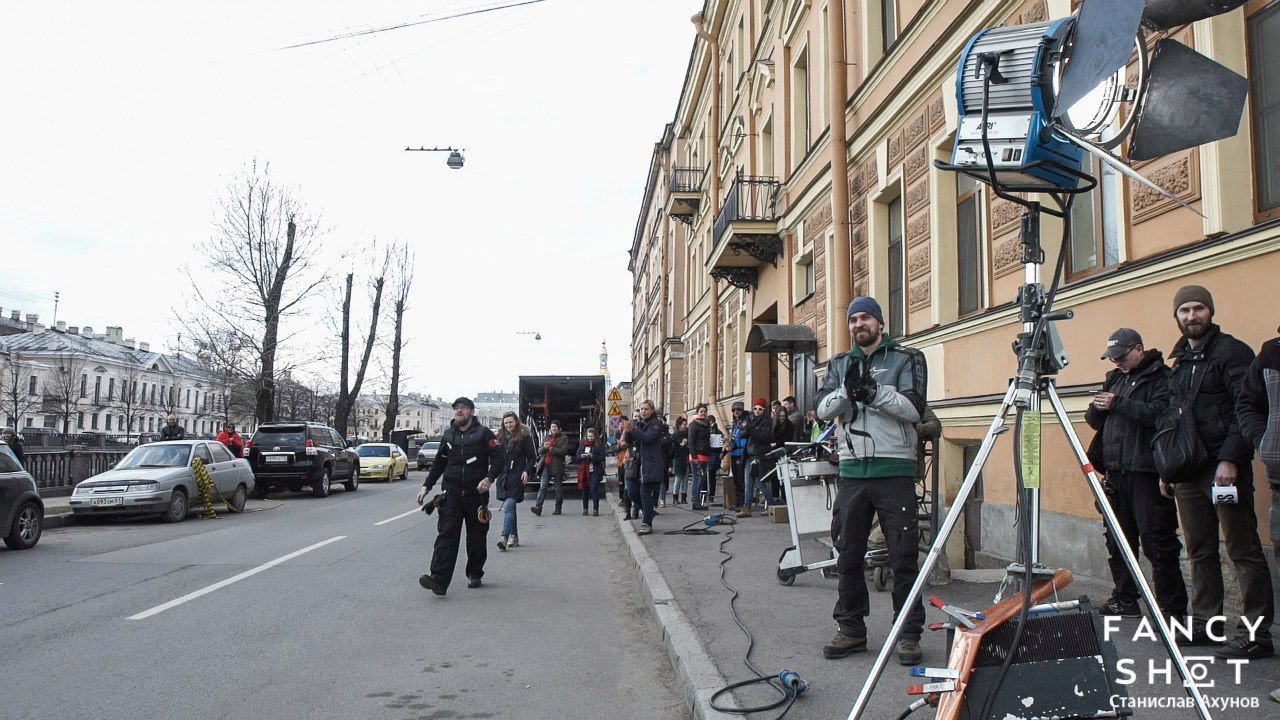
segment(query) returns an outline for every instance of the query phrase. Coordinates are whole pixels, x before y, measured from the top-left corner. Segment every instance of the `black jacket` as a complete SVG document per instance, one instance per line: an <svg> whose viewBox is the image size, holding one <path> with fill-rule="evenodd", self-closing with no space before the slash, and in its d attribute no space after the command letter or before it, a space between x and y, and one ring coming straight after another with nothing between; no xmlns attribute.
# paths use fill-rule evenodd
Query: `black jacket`
<svg viewBox="0 0 1280 720"><path fill-rule="evenodd" d="M10 449L16 457L19 463L19 465L25 469L25 452L19 436L15 434L12 439L7 443Z"/></svg>
<svg viewBox="0 0 1280 720"><path fill-rule="evenodd" d="M772 450L773 442L772 419L766 414L758 416L753 415L746 425L746 434L747 438L746 455L754 457L762 457Z"/></svg>
<svg viewBox="0 0 1280 720"><path fill-rule="evenodd" d="M1086 422L1101 434L1101 459L1105 471L1118 471L1156 473L1151 446L1157 417L1169 406L1169 368L1163 363L1163 354L1157 349L1146 350L1141 362L1127 374L1117 368L1106 374L1103 391L1116 394L1111 410L1105 412L1090 404L1085 415Z"/></svg>
<svg viewBox="0 0 1280 720"><path fill-rule="evenodd" d="M655 415L646 420L642 419L633 421L632 428L627 434L631 452L637 452L641 466L640 479L642 483L659 483L667 478L666 456L663 447L663 441L667 436L668 430L662 419Z"/></svg>
<svg viewBox="0 0 1280 720"><path fill-rule="evenodd" d="M1243 437L1250 446L1258 450L1267 472L1267 478L1274 485L1280 485L1280 337L1265 343L1256 359L1252 362L1242 382L1242 387L1237 404L1237 415Z"/></svg>
<svg viewBox="0 0 1280 720"><path fill-rule="evenodd" d="M711 450L710 445L710 428L709 421L696 418L688 423L689 452L695 456L701 455L708 456Z"/></svg>
<svg viewBox="0 0 1280 720"><path fill-rule="evenodd" d="M775 448L784 447L786 442L794 442L796 434L795 426L788 416L782 420L777 422L773 428L773 444Z"/></svg>
<svg viewBox="0 0 1280 720"><path fill-rule="evenodd" d="M497 438L499 447L502 453L502 470L495 483L495 497L499 500L514 498L518 503L524 499L524 483L521 478L523 473L528 473L529 477L533 477L538 455L532 437L526 432L512 445L506 436Z"/></svg>
<svg viewBox="0 0 1280 720"><path fill-rule="evenodd" d="M450 492L460 492L463 496L480 494L476 487L481 480L487 477L492 480L499 478L503 470L504 452L498 444L494 432L473 419L465 432L459 429L455 419L443 433L438 451L423 485L430 490L443 475L443 487Z"/></svg>
<svg viewBox="0 0 1280 720"><path fill-rule="evenodd" d="M175 440L180 440L185 439L185 428L180 425L169 426L166 422L159 434L162 441Z"/></svg>
<svg viewBox="0 0 1280 720"><path fill-rule="evenodd" d="M1252 462L1253 450L1242 436L1236 412L1236 404L1247 368L1254 358L1253 350L1241 341L1221 331L1217 324L1211 324L1199 347L1192 349L1184 336L1178 341L1170 355L1173 365L1170 378L1170 404L1179 407L1192 407L1200 437L1207 453L1209 462L1229 461L1242 468ZM1196 382L1200 388L1193 403L1188 403Z"/></svg>

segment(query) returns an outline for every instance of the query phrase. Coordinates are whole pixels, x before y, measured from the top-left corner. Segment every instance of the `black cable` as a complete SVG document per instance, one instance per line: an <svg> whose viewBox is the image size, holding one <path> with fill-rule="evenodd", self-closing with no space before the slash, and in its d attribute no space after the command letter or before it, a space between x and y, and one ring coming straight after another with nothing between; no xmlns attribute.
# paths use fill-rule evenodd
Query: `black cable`
<svg viewBox="0 0 1280 720"><path fill-rule="evenodd" d="M450 15L400 23L393 25L345 33L321 39L275 48L275 50L284 50L293 49L363 36L420 25L433 23L506 9L543 2L546 0L526 0L522 2L513 2L491 7L483 7L460 12Z"/></svg>

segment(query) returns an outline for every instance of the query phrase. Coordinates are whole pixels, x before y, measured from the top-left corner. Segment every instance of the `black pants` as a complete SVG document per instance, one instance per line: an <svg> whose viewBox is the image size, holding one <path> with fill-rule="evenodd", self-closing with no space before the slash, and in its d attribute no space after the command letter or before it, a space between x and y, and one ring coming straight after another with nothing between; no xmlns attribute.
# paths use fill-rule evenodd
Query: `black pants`
<svg viewBox="0 0 1280 720"><path fill-rule="evenodd" d="M719 462L710 460L704 465L706 474L703 480L703 486L707 493L708 503L712 502L716 496L717 484L717 478L719 467Z"/></svg>
<svg viewBox="0 0 1280 720"><path fill-rule="evenodd" d="M733 507L741 507L743 504L743 495L745 491L745 455L731 456L731 470L734 481L735 489L735 497L726 499L731 502Z"/></svg>
<svg viewBox="0 0 1280 720"><path fill-rule="evenodd" d="M867 637L865 618L870 614L869 596L863 569L873 518L878 514L886 538L889 566L893 574L892 600L896 619L918 575L919 534L915 480L910 477L864 479L839 479L832 523L832 537L838 553L837 569L839 573L838 596L833 615L842 634L854 637ZM921 639L925 618L923 604L918 599L909 614L899 639Z"/></svg>
<svg viewBox="0 0 1280 720"><path fill-rule="evenodd" d="M1182 547L1177 535L1178 523L1176 502L1160 493L1158 476L1152 473L1113 471L1106 475L1107 498L1129 547L1136 557L1141 551L1152 564L1156 601L1166 617L1186 618L1188 597L1179 562ZM1127 603L1135 603L1139 597L1138 585L1125 563L1113 536L1104 523L1104 535L1109 555L1108 562L1115 586L1114 597Z"/></svg>
<svg viewBox="0 0 1280 720"><path fill-rule="evenodd" d="M459 551L461 531L465 523L467 560L465 569L467 578L483 576L485 562L487 558L487 544L486 540L489 523L481 521L478 515L478 508L488 508L489 493L470 493L465 495L457 491L449 490L443 505L439 510L438 531L430 568L430 575L447 588L453 576Z"/></svg>

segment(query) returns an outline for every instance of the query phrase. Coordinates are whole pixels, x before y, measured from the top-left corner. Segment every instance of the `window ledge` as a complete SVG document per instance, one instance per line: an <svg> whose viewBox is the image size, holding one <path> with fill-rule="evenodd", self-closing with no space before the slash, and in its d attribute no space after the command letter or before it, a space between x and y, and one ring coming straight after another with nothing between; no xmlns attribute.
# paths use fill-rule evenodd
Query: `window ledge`
<svg viewBox="0 0 1280 720"><path fill-rule="evenodd" d="M793 307L798 307L814 297L817 291L811 291L806 295L799 299L793 303Z"/></svg>

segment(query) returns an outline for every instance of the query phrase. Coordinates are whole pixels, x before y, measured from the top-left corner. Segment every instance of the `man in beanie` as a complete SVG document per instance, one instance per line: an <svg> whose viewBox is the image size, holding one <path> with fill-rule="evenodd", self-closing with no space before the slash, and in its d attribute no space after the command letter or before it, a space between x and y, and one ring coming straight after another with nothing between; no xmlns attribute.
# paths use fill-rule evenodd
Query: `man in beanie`
<svg viewBox="0 0 1280 720"><path fill-rule="evenodd" d="M455 570L461 532L464 524L467 532L467 561L465 569L469 588L480 588L487 554L486 540L489 518L488 504L490 488L494 479L502 473L504 453L491 429L474 420L475 405L468 397L458 397L452 405L456 417L442 435L439 449L417 498L418 505L422 505L431 488L443 476L443 501L439 506L438 530L429 572L420 577L420 585L438 595L445 595Z"/></svg>
<svg viewBox="0 0 1280 720"><path fill-rule="evenodd" d="M1137 558L1140 548L1151 562L1157 603L1166 618L1185 622L1188 598L1180 564L1181 544L1177 536L1177 507L1172 499L1162 494L1151 447L1157 418L1169 405L1169 370L1159 349L1146 350L1141 337L1133 328L1119 328L1108 338L1101 358L1116 365L1106 376L1102 391L1096 394L1086 412L1085 421L1098 432L1090 446L1090 460L1105 477L1104 487L1109 505L1118 519L1122 537ZM1111 598L1098 609L1101 614L1134 618L1142 617L1138 603L1139 589L1119 550L1116 537L1104 525L1104 534L1114 585Z"/></svg>
<svg viewBox="0 0 1280 720"><path fill-rule="evenodd" d="M1253 659L1274 655L1270 630L1274 618L1273 589L1268 566L1260 541L1255 511L1252 466L1253 449L1243 437L1235 410L1245 375L1255 355L1245 343L1223 332L1213 320L1215 309L1211 293L1202 286L1190 285L1176 291L1173 312L1183 335L1171 352L1170 405L1192 411L1197 432L1206 453L1206 461L1178 477L1162 477L1162 492L1176 498L1191 567L1191 613L1196 624L1191 638L1182 642L1189 645L1218 645L1222 626L1206 628L1206 622L1223 615L1224 589L1219 552L1219 531L1225 540L1226 551L1234 565L1240 590L1243 617L1250 622L1240 624L1234 638L1215 651L1219 657ZM1212 487L1236 486L1237 502L1214 504Z"/></svg>
<svg viewBox="0 0 1280 720"><path fill-rule="evenodd" d="M832 358L817 397L818 418L838 421L840 428L840 464L832 527L834 545L839 552L838 569L839 576L838 597L833 613L839 632L822 650L827 658L843 657L869 648L865 618L871 613L863 566L873 519L877 515L886 536L889 566L893 574L892 599L895 613L909 613L899 638L886 639L896 643L899 663L913 666L922 661L921 637L926 613L918 599L912 607L903 607L919 572L918 557L919 535L915 481L917 454L916 423L922 419L927 393L926 358L917 350L903 346L884 333L884 318L879 304L871 297L857 297L848 305L847 320L854 347Z"/></svg>

